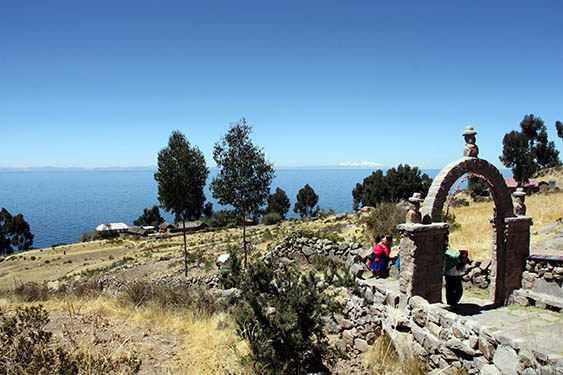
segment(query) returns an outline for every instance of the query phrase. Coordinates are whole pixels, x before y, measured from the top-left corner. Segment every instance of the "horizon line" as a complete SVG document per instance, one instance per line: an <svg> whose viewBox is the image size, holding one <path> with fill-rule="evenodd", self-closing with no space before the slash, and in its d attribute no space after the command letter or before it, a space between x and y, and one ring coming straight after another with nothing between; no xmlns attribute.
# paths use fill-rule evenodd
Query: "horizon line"
<svg viewBox="0 0 563 375"><path fill-rule="evenodd" d="M12 172L55 171L147 171L152 170L156 171L157 167L156 165L152 166L120 166L98 167L65 167L45 166L23 167L0 167L0 172ZM284 170L285 169L331 169L354 170L376 170L380 169L387 170L394 167L383 166L364 166L324 165L300 166L289 166L285 165L275 166L274 164L274 169ZM420 170L438 170L442 168L423 167L415 166ZM210 165L209 170L216 170L220 167Z"/></svg>

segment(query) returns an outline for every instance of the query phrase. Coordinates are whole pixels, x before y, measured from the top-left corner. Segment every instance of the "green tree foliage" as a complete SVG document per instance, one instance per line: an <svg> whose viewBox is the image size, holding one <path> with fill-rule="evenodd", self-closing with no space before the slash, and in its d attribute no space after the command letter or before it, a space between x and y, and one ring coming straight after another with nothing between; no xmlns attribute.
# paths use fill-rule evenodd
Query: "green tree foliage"
<svg viewBox="0 0 563 375"><path fill-rule="evenodd" d="M162 208L175 214L177 221L182 221L185 225L185 221L200 218L205 200L204 189L209 172L203 154L197 146L192 147L184 135L178 131L173 131L169 139L168 146L159 151L158 158L158 171L153 175L158 184L158 198ZM187 249L185 227L183 231L184 241L184 257L185 275L187 278Z"/></svg>
<svg viewBox="0 0 563 375"><path fill-rule="evenodd" d="M562 139L563 141L563 123L559 122L561 121L556 121L556 124L555 124L558 137Z"/></svg>
<svg viewBox="0 0 563 375"><path fill-rule="evenodd" d="M533 161L530 148L528 146L528 141L526 135L520 132L514 130L505 135L503 139L503 154L499 158L503 165L512 169L514 179L521 185L528 180L532 176L536 169L536 167Z"/></svg>
<svg viewBox="0 0 563 375"><path fill-rule="evenodd" d="M297 200L294 207L294 212L300 214L301 217L310 216L308 217L316 216L319 210L318 204L319 197L314 190L310 185L306 184L302 189L300 189L297 195Z"/></svg>
<svg viewBox="0 0 563 375"><path fill-rule="evenodd" d="M235 211L231 210L219 210L213 212L211 216L205 219L206 223L212 227L216 228L227 227L235 227L239 224L240 220L239 215Z"/></svg>
<svg viewBox="0 0 563 375"><path fill-rule="evenodd" d="M362 184L358 183L352 192L354 200L354 209L358 209L360 206L376 206L383 202L395 202L404 199L408 199L414 192L421 192L424 196L432 183L432 179L426 174L422 174L418 167L411 167L407 164L404 165L400 164L397 168L390 168L385 175L382 170L377 170L363 180Z"/></svg>
<svg viewBox="0 0 563 375"><path fill-rule="evenodd" d="M147 208L144 209L143 214L138 217L138 219L133 222L134 225L143 226L153 226L157 227L165 221L160 214L159 206L154 205L151 209Z"/></svg>
<svg viewBox="0 0 563 375"><path fill-rule="evenodd" d="M272 212L265 214L262 218L262 224L267 225L271 225L280 223L282 220L282 218L280 214L276 212Z"/></svg>
<svg viewBox="0 0 563 375"><path fill-rule="evenodd" d="M268 205L265 212L266 214L271 213L277 213L284 219L290 207L290 201L285 191L278 187L275 193L270 195L268 198Z"/></svg>
<svg viewBox="0 0 563 375"><path fill-rule="evenodd" d="M483 196L485 197L490 195L489 188L487 182L480 178L476 177L472 177L468 179L468 184L467 188L471 197L474 199L478 196Z"/></svg>
<svg viewBox="0 0 563 375"><path fill-rule="evenodd" d="M336 352L330 348L327 337L323 329L324 319L335 306L334 300L319 287L319 281L312 272L305 275L295 269L284 267L277 269L265 262L256 262L250 266L243 280L241 289L245 308L236 319L238 334L250 343L250 357L257 373L270 374L300 374L327 371L325 364L331 362L335 357Z"/></svg>
<svg viewBox="0 0 563 375"><path fill-rule="evenodd" d="M512 131L504 136L503 141L503 153L499 158L503 165L512 169L514 177L520 185L527 181L538 169L560 165L559 152L555 147L554 142L548 140L547 130L542 119L531 114L525 115L520 124L521 131Z"/></svg>
<svg viewBox="0 0 563 375"><path fill-rule="evenodd" d="M203 210L203 214L206 218L210 218L213 214L213 206L212 202L208 202L204 205Z"/></svg>
<svg viewBox="0 0 563 375"><path fill-rule="evenodd" d="M252 129L247 123L244 117L239 123L231 123L230 129L223 138L215 144L213 155L215 161L220 169L218 176L210 183L214 198L218 199L219 204L233 206L238 214L243 224L243 244L245 256L244 266L247 264L246 229L245 219L250 216L257 215L261 207L265 202L269 194L270 185L274 175L273 165L267 161L263 150L254 145L250 137Z"/></svg>
<svg viewBox="0 0 563 375"><path fill-rule="evenodd" d="M29 224L25 220L22 214L19 214L13 217L4 207L0 212L0 254L10 254L14 252L13 246L17 247L18 251L23 251L32 248L34 235L31 233Z"/></svg>
<svg viewBox="0 0 563 375"><path fill-rule="evenodd" d="M366 225L365 240L368 241L373 241L374 235L392 235L396 238L400 238L400 234L397 229L397 225L405 223L407 210L406 208L395 203L381 203L376 206L374 210L370 211L368 215L362 218L361 222Z"/></svg>

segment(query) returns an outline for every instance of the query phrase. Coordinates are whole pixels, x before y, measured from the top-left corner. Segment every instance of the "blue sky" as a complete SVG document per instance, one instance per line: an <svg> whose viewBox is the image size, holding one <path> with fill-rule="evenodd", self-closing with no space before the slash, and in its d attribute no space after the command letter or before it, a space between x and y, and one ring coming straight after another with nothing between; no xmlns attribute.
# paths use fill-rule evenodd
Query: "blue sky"
<svg viewBox="0 0 563 375"><path fill-rule="evenodd" d="M254 128L253 140L277 167L354 165L363 162L389 168L403 162L425 168L439 168L461 156L464 143L461 133L468 124L476 127L481 156L499 166L503 134L518 128L524 114L532 113L544 119L550 138L563 151L563 142L556 136L554 122L563 118L563 2L559 1L384 1L299 1L257 2L125 1L0 1L0 167L122 167L155 165L158 151L165 146L172 130L179 129L204 152L208 164L213 167L212 148L232 123L244 116Z"/></svg>

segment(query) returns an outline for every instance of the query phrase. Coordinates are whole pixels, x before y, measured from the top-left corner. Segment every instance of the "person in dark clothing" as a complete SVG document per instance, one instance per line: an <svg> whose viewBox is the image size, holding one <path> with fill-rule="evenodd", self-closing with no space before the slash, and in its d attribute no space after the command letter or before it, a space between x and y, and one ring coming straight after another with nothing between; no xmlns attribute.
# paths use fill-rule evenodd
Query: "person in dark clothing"
<svg viewBox="0 0 563 375"><path fill-rule="evenodd" d="M451 306L457 305L461 298L463 293L462 279L465 272L465 265L470 263L467 250L461 250L457 252L453 250L448 250L444 255L445 258L444 263L444 270L446 294L446 301Z"/></svg>

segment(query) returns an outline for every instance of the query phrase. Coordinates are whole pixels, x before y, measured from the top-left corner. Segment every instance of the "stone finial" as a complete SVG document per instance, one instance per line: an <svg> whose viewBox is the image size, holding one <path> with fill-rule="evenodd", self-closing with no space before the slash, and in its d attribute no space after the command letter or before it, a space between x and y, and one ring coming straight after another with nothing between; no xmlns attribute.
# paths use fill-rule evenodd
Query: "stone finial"
<svg viewBox="0 0 563 375"><path fill-rule="evenodd" d="M525 216L526 214L526 209L525 200L526 192L525 194L523 187L522 189L521 187L516 189L516 191L512 194L515 199L514 211L516 215L521 216Z"/></svg>
<svg viewBox="0 0 563 375"><path fill-rule="evenodd" d="M412 197L409 198L409 202L411 202L411 207L407 213L406 218L406 223L421 223L422 219L422 215L419 210L420 209L420 205L423 200L421 196L421 193L417 192L415 192Z"/></svg>
<svg viewBox="0 0 563 375"><path fill-rule="evenodd" d="M477 133L472 126L467 126L465 130L462 134L464 136L466 144L464 148L464 151L463 156L466 157L477 157L479 152L477 145L475 144L476 140L475 136Z"/></svg>

